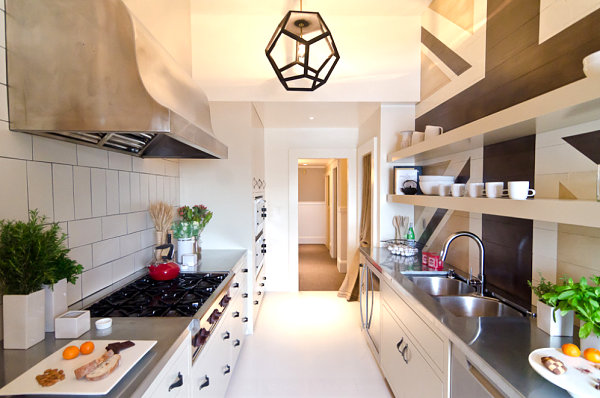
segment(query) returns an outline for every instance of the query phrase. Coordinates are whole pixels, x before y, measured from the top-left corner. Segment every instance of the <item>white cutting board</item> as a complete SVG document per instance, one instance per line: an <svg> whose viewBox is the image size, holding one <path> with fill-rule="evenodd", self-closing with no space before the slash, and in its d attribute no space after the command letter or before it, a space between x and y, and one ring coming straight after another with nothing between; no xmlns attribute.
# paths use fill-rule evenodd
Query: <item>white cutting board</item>
<svg viewBox="0 0 600 398"><path fill-rule="evenodd" d="M90 340L95 344L95 349L91 354L79 356L70 360L63 359L62 354L65 347L73 345L78 346L88 340L74 340L44 359L1 389L0 395L42 394L51 395L74 395L107 394L126 374L157 342L156 340L132 340L135 345L120 352L121 358L120 363L110 375L104 379L96 381L90 381L86 379L76 380L74 370L103 355L107 344L123 340ZM63 369L66 378L49 387L43 387L39 385L35 377L42 374L47 369Z"/></svg>

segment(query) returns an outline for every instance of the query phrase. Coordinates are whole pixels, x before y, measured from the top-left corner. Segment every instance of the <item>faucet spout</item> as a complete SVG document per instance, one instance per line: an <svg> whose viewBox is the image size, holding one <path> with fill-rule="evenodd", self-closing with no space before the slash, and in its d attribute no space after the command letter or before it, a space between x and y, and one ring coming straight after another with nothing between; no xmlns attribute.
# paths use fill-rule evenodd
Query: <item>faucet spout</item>
<svg viewBox="0 0 600 398"><path fill-rule="evenodd" d="M478 279L480 283L480 289L479 294L483 297L485 290L485 282L484 259L484 246L482 241L477 235L467 231L461 231L452 234L447 238L440 253L440 257L443 262L446 259L450 245L456 238L463 236L468 237L472 239L477 243L479 250L479 272ZM469 277L469 283L473 282L472 281L471 277Z"/></svg>

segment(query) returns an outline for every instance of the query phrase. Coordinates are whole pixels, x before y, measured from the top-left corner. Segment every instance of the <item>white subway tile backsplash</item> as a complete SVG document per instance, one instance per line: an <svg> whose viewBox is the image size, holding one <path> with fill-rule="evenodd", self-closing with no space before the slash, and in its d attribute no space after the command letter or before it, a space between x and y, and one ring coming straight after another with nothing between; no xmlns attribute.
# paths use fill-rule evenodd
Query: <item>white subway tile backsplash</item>
<svg viewBox="0 0 600 398"><path fill-rule="evenodd" d="M534 254L538 254L553 258L557 258L557 244L558 232L545 229L533 228L533 235L532 250Z"/></svg>
<svg viewBox="0 0 600 398"><path fill-rule="evenodd" d="M119 171L119 207L121 213L126 213L131 211L131 205L130 182L130 173L123 171Z"/></svg>
<svg viewBox="0 0 600 398"><path fill-rule="evenodd" d="M27 162L23 160L0 158L0 170L3 170L0 174L0 204L0 219L9 219L26 221L28 218L28 204L27 181Z"/></svg>
<svg viewBox="0 0 600 398"><path fill-rule="evenodd" d="M134 272L134 255L132 254L127 256L126 256L112 262L112 279L113 283L118 281L130 275Z"/></svg>
<svg viewBox="0 0 600 398"><path fill-rule="evenodd" d="M92 244L85 245L71 249L68 256L73 260L76 261L84 267L84 272L93 268L92 253Z"/></svg>
<svg viewBox="0 0 600 398"><path fill-rule="evenodd" d="M107 213L107 183L106 170L93 168L91 170L91 182L92 216L95 217L105 216Z"/></svg>
<svg viewBox="0 0 600 398"><path fill-rule="evenodd" d="M77 165L77 156L76 145L74 144L58 140L45 138L40 136L33 136L33 160L56 163L73 165Z"/></svg>
<svg viewBox="0 0 600 398"><path fill-rule="evenodd" d="M146 174L140 174L140 204L141 210L147 210L149 207L149 198L148 194L149 186L149 176Z"/></svg>
<svg viewBox="0 0 600 398"><path fill-rule="evenodd" d="M144 268L149 265L153 258L153 250L152 248L148 248L137 252L134 255L134 271L138 271Z"/></svg>
<svg viewBox="0 0 600 398"><path fill-rule="evenodd" d="M71 248L89 244L100 241L102 238L102 233L101 222L99 218L92 219L89 219L73 221L68 221L69 243Z"/></svg>
<svg viewBox="0 0 600 398"><path fill-rule="evenodd" d="M74 187L74 195L75 217L77 219L89 218L92 217L91 179L90 169L86 167L75 166L73 167Z"/></svg>
<svg viewBox="0 0 600 398"><path fill-rule="evenodd" d="M46 216L49 222L54 221L53 197L52 184L52 167L50 163L35 162L27 162L27 174L29 209L38 209L40 215Z"/></svg>
<svg viewBox="0 0 600 398"><path fill-rule="evenodd" d="M84 298L112 284L112 264L109 263L104 265L85 272L82 275L82 294Z"/></svg>
<svg viewBox="0 0 600 398"><path fill-rule="evenodd" d="M0 120L7 121L9 120L8 113L7 90L7 86L3 84L0 84Z"/></svg>
<svg viewBox="0 0 600 398"><path fill-rule="evenodd" d="M135 172L141 173L145 173L144 165L145 159L138 157L133 157L132 160L132 171Z"/></svg>
<svg viewBox="0 0 600 398"><path fill-rule="evenodd" d="M107 200L106 208L106 212L108 215L115 214L119 214L119 176L118 171L110 170L106 170L106 202Z"/></svg>
<svg viewBox="0 0 600 398"><path fill-rule="evenodd" d="M6 52L5 48L1 47L0 48L0 83L5 84L6 84Z"/></svg>
<svg viewBox="0 0 600 398"><path fill-rule="evenodd" d="M30 134L10 131L8 127L8 123L4 121L0 121L0 157L5 157L32 160L32 137Z"/></svg>
<svg viewBox="0 0 600 398"><path fill-rule="evenodd" d="M152 227L152 229L147 229L141 232L141 246L143 249L151 247L154 247L156 244L155 231Z"/></svg>
<svg viewBox="0 0 600 398"><path fill-rule="evenodd" d="M148 177L149 189L148 188L149 196L149 202L151 203L158 200L157 197L157 176L153 175L149 175Z"/></svg>
<svg viewBox="0 0 600 398"><path fill-rule="evenodd" d="M102 217L102 239L107 239L116 237L124 235L127 233L127 215L116 215L112 216Z"/></svg>
<svg viewBox="0 0 600 398"><path fill-rule="evenodd" d="M179 164L178 160L165 160L165 174L168 176L173 177L177 177L179 174Z"/></svg>
<svg viewBox="0 0 600 398"><path fill-rule="evenodd" d="M131 205L131 211L141 211L142 209L140 193L140 174L136 173L130 173L130 183Z"/></svg>
<svg viewBox="0 0 600 398"><path fill-rule="evenodd" d="M156 181L156 200L160 201L164 200L164 177L162 176L157 176Z"/></svg>
<svg viewBox="0 0 600 398"><path fill-rule="evenodd" d="M0 17L0 46L6 48L5 28L5 13L6 12L2 11ZM3 11L6 8L2 7ZM2 4L4 4L4 1L2 1Z"/></svg>
<svg viewBox="0 0 600 398"><path fill-rule="evenodd" d="M146 228L146 224L147 212L138 212L136 213L131 213L127 215L127 233L132 234L130 233L142 231Z"/></svg>
<svg viewBox="0 0 600 398"><path fill-rule="evenodd" d="M108 168L108 152L104 150L98 148L94 148L82 145L76 145L77 153L77 158L79 166L84 166L100 168Z"/></svg>
<svg viewBox="0 0 600 398"><path fill-rule="evenodd" d="M163 182L163 200L167 203L171 205L172 205L171 196L170 179L172 178L168 177L164 177Z"/></svg>
<svg viewBox="0 0 600 398"><path fill-rule="evenodd" d="M53 180L54 220L56 221L68 221L73 220L75 215L74 204L73 166L59 164L52 164Z"/></svg>
<svg viewBox="0 0 600 398"><path fill-rule="evenodd" d="M110 152L109 150L108 154L109 162L109 168L112 169L126 171L132 171L132 156L115 152Z"/></svg>
<svg viewBox="0 0 600 398"><path fill-rule="evenodd" d="M125 256L133 253L141 249L141 232L137 232L131 234L120 237L120 257Z"/></svg>
<svg viewBox="0 0 600 398"><path fill-rule="evenodd" d="M93 262L93 266L94 268L114 260L120 257L119 237L101 241L93 244L92 250Z"/></svg>
<svg viewBox="0 0 600 398"><path fill-rule="evenodd" d="M67 283L67 305L71 305L76 302L82 299L82 276L80 275L77 280L75 284Z"/></svg>
<svg viewBox="0 0 600 398"><path fill-rule="evenodd" d="M69 232L68 227L68 222L59 222L58 225L59 225L60 233L62 234L66 234L67 236L66 240L64 242L65 247L70 248L69 244L69 240L70 241L68 236Z"/></svg>

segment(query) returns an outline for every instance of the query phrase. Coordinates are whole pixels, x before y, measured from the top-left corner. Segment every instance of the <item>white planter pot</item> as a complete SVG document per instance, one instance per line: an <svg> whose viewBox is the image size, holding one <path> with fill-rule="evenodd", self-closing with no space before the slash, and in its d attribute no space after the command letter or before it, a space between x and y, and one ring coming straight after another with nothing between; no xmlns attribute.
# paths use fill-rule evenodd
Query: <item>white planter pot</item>
<svg viewBox="0 0 600 398"><path fill-rule="evenodd" d="M67 303L67 281L66 278L59 281L52 286L44 285L45 297L45 332L54 332L55 328L55 318L66 312L68 308Z"/></svg>
<svg viewBox="0 0 600 398"><path fill-rule="evenodd" d="M583 339L580 340L580 346L582 353L585 349L590 348L595 348L600 350L600 337L599 337L592 332L587 338ZM586 323L582 321L580 327L582 327Z"/></svg>
<svg viewBox="0 0 600 398"><path fill-rule="evenodd" d="M42 289L27 295L3 295L3 319L4 341L4 349L26 349L41 341L45 338L45 291Z"/></svg>
<svg viewBox="0 0 600 398"><path fill-rule="evenodd" d="M565 316L561 316L560 310L556 312L556 321L554 321L553 316L554 308L538 300L537 307L537 326L542 330L551 336L573 336L574 312L570 310Z"/></svg>
<svg viewBox="0 0 600 398"><path fill-rule="evenodd" d="M181 239L177 239L177 263L182 264L183 262L183 255L190 254L196 254L196 237L191 238Z"/></svg>

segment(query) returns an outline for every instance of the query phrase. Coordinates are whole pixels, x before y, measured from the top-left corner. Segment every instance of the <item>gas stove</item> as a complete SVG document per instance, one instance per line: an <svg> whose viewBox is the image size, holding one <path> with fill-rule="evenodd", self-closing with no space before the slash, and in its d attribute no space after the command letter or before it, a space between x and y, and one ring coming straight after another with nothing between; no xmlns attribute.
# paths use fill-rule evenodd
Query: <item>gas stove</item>
<svg viewBox="0 0 600 398"><path fill-rule="evenodd" d="M116 291L88 307L91 317L191 317L197 314L202 305L208 301L228 275L227 273L202 273L188 274L184 273L169 281L161 281L153 280L148 276L144 276Z"/></svg>

